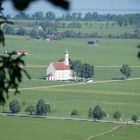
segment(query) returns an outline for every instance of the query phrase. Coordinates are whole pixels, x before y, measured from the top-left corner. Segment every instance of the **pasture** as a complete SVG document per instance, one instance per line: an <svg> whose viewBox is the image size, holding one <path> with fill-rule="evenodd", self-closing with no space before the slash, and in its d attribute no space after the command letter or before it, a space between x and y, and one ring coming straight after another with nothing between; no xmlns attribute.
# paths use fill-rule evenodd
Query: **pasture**
<svg viewBox="0 0 140 140"><path fill-rule="evenodd" d="M113 128L116 125L108 124L105 125L105 124L86 122L75 121L65 120L56 120L46 119L30 118L26 118L18 117L20 118L14 117L6 117L0 116L0 122L1 126L0 129L1 139L5 139L6 140L10 139L12 140L16 139L25 140L25 139L36 140L41 139L39 140L44 140L48 139L53 140L57 139L58 140L86 140L89 136L104 132Z"/></svg>
<svg viewBox="0 0 140 140"><path fill-rule="evenodd" d="M116 139L123 140L131 140L133 137L135 140L139 140L140 135L139 130L139 126L129 125L118 125L101 123L89 122L80 121L62 120L41 119L35 118L14 117L4 116L0 116L0 123L1 125L0 129L1 139L9 140L7 139L15 140L19 140L17 139L23 140L27 139L34 140L39 140L37 139L44 140L49 139L53 140L57 139L58 140L94 140L92 139L101 140L118 140ZM114 130L113 129L115 128L118 127L118 129ZM105 133L109 131L112 131L108 133ZM95 138L92 137L96 136L95 137Z"/></svg>
<svg viewBox="0 0 140 140"><path fill-rule="evenodd" d="M139 89L140 79L104 82L99 81L110 80L113 78L118 78L122 77L120 70L121 64L129 64L132 68L133 73L131 78L140 78L140 61L137 57L138 49L135 47L140 43L139 40L119 39L99 39L99 46L91 46L87 44L88 39L71 39L52 42L37 40L33 40L27 37L27 38L12 36L6 36L6 47L0 48L0 52L2 55L5 49L9 51L22 49L29 50L31 54L24 57L26 64L28 73L33 77L31 81L25 77L20 87L21 89L21 94L13 95L13 91L10 91L10 98L4 107L0 107L0 111L9 112L9 101L16 98L21 102L19 103L25 102L25 106L22 106L22 109L21 113L24 113L25 107L29 105L35 105L39 99L44 99L46 102L51 104L52 112L47 114L50 116L57 116L70 117L70 113L73 109L77 109L79 113L79 118L88 118L88 111L90 107L93 108L97 103L101 106L107 114L106 120L112 120L113 113L118 110L122 115L122 121L131 120L132 115L135 114L140 117L140 110L139 112L140 104L140 87ZM113 124L104 124L98 123L55 120L15 117L6 117L0 116L0 125L1 123L0 132L1 138L6 139L38 139L44 139L79 140L86 140L87 137L101 133L111 129L117 125ZM76 83L55 81L46 81L41 78L46 75L46 69L49 63L53 61L57 61L62 58L65 50L70 51L70 58L73 60L81 60L81 61L95 66L94 83L77 85ZM123 127L115 131L110 134L95 138L98 139L108 139L114 140L119 139L126 140L132 139L135 135L135 140L139 139L139 126L129 126L127 127ZM76 85L70 85L75 83Z"/></svg>

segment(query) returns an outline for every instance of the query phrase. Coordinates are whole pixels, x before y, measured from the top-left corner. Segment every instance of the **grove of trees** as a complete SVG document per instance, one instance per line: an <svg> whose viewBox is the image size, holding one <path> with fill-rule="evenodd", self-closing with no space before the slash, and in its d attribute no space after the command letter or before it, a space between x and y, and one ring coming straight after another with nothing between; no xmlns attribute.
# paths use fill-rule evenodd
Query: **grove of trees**
<svg viewBox="0 0 140 140"><path fill-rule="evenodd" d="M82 64L81 61L77 60L75 61L71 61L71 68L73 71L74 78L75 76L77 80L79 79L83 79L88 80L89 79L93 79L94 71L94 66L90 66L92 65L86 63Z"/></svg>

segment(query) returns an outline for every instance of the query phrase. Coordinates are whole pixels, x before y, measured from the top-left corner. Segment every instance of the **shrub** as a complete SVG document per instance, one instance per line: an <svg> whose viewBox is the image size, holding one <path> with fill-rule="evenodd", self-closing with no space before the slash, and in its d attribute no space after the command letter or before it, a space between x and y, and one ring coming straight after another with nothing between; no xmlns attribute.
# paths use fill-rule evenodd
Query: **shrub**
<svg viewBox="0 0 140 140"><path fill-rule="evenodd" d="M74 116L75 116L79 115L78 111L76 109L72 111L71 110L71 115Z"/></svg>
<svg viewBox="0 0 140 140"><path fill-rule="evenodd" d="M117 111L113 114L113 118L117 120L118 122L120 120L121 116L120 112L118 111Z"/></svg>
<svg viewBox="0 0 140 140"><path fill-rule="evenodd" d="M19 104L18 100L14 99L16 100L11 101L9 104L10 111L13 113L17 113L20 112L21 108L20 103Z"/></svg>
<svg viewBox="0 0 140 140"><path fill-rule="evenodd" d="M32 116L33 112L36 112L36 110L34 106L32 105L28 106L27 106L25 110L26 113L30 113Z"/></svg>
<svg viewBox="0 0 140 140"><path fill-rule="evenodd" d="M106 114L99 105L96 105L94 109L93 110L93 117L96 121L96 119L99 120L104 119L102 118L106 117Z"/></svg>
<svg viewBox="0 0 140 140"><path fill-rule="evenodd" d="M88 116L90 119L93 115L93 110L90 108L88 112Z"/></svg>
<svg viewBox="0 0 140 140"><path fill-rule="evenodd" d="M138 116L137 115L133 115L132 117L132 121L134 121L136 123L138 119Z"/></svg>
<svg viewBox="0 0 140 140"><path fill-rule="evenodd" d="M51 112L51 105L47 103L46 102L46 106L47 112Z"/></svg>
<svg viewBox="0 0 140 140"><path fill-rule="evenodd" d="M47 106L43 99L39 100L36 106L36 114L39 115L47 115Z"/></svg>

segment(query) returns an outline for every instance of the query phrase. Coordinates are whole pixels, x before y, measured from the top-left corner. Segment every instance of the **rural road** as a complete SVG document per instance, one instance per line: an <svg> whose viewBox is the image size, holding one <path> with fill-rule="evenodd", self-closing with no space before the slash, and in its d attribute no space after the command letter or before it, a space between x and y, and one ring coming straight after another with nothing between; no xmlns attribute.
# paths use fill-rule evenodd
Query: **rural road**
<svg viewBox="0 0 140 140"><path fill-rule="evenodd" d="M130 125L140 125L140 120L139 120L137 121L139 122L135 123L132 121L122 121L108 120L96 120L96 121L93 119L88 119L73 117L64 117L50 116L43 116L35 115L21 114L17 113L19 114L5 113L0 113L0 115L5 116L9 116L24 117L39 118L49 119L60 120L66 120L81 121L94 122L109 123L113 123L123 125L127 125L125 124Z"/></svg>
<svg viewBox="0 0 140 140"><path fill-rule="evenodd" d="M116 82L121 81L119 82L129 81L136 80L140 80L140 78L130 78L126 80L110 80L96 81L92 83L81 82L79 83L66 84L58 85L44 86L33 87L29 87L25 88L27 87L23 88L19 88L20 91L25 90L40 89L46 88L44 89L51 88L56 88L60 87L73 86L81 85L90 84L96 84L105 83ZM12 91L13 91L13 89L9 90Z"/></svg>

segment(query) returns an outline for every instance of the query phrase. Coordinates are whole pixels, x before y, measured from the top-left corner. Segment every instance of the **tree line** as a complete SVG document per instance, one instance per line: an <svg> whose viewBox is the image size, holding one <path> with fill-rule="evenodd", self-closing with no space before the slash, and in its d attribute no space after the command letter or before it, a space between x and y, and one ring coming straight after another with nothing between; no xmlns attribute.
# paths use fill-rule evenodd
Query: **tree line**
<svg viewBox="0 0 140 140"><path fill-rule="evenodd" d="M51 109L51 105L47 103L42 99L41 99L37 102L36 106L32 105L29 105L25 107L25 113L31 115L48 116L46 115L52 111ZM89 108L88 113L88 118L91 118L95 120L95 121L97 120L101 120L108 116L107 115L105 111L101 108L101 106L97 104L93 108ZM17 99L12 100L9 104L9 108L12 114L16 114L20 112L21 110L21 105ZM122 116L120 112L118 110L114 112L112 117L117 121L120 121ZM71 117L72 116L79 116L79 113L77 109L75 109L70 112ZM135 124L138 120L138 115L134 114L133 116L132 114L131 120L135 122ZM22 106L24 106L27 104L24 102L23 101Z"/></svg>
<svg viewBox="0 0 140 140"><path fill-rule="evenodd" d="M13 19L17 19L32 20L58 20L75 21L112 21L116 22L119 26L126 26L131 25L135 26L140 27L140 14L138 13L132 14L128 14L118 15L107 13L109 14L100 14L97 12L88 12L84 14L81 12L71 12L73 13L68 12L65 14L60 15L62 16L57 16L53 11L49 11L44 14L42 11L37 11L31 15L24 12L20 12L13 17ZM10 15L7 15L8 18L11 18Z"/></svg>
<svg viewBox="0 0 140 140"><path fill-rule="evenodd" d="M20 35L24 36L27 35L35 39L47 39L47 35L50 34L56 36L56 39L73 38L114 38L133 39L140 39L140 31L138 27L140 27L140 14L136 14L118 15L110 15L112 14L101 15L96 12L91 13L91 12L86 13L83 17L81 12L68 13L64 14L60 17L57 17L55 13L51 11L47 12L46 12L45 16L43 12L39 11L31 15L24 13L26 12L21 12L12 18L8 15L7 14L7 18L15 21L16 19L15 27L11 25L5 24L2 28L5 34L16 35ZM107 28L111 27L112 28L116 26L124 27L125 26L133 26L134 30L130 32L128 31L127 31L123 33L114 33L102 34L94 31L89 33L85 33L80 31L73 30L76 29L80 29L85 28L90 29L90 28L94 29L98 26L100 26L99 29ZM99 25L98 24L99 21L103 22L104 21L106 22ZM90 22L92 21L96 21L94 23ZM60 29L62 28L63 30Z"/></svg>
<svg viewBox="0 0 140 140"><path fill-rule="evenodd" d="M97 32L85 33L80 31L78 32L72 29L78 28L76 29L89 28L94 28L92 27L97 25L96 21L93 26L93 22L92 24L87 21L84 23L79 22L81 21L72 21L66 24L65 21L61 21L39 20L41 21L27 22L29 21L23 22L19 22L15 24L16 28L12 25L5 24L2 28L5 34L16 35L27 36L25 35L32 37L30 38L39 39L46 39L48 34L50 34L56 36L56 39L73 38L115 38L134 39L139 39L140 37L140 31L139 29L135 29L131 32L127 32L116 34L111 33L107 34L102 34ZM110 24L107 22L104 26L103 23L100 27L100 29L102 28L106 28L113 27L115 23ZM61 28L65 30L59 31L59 30Z"/></svg>

